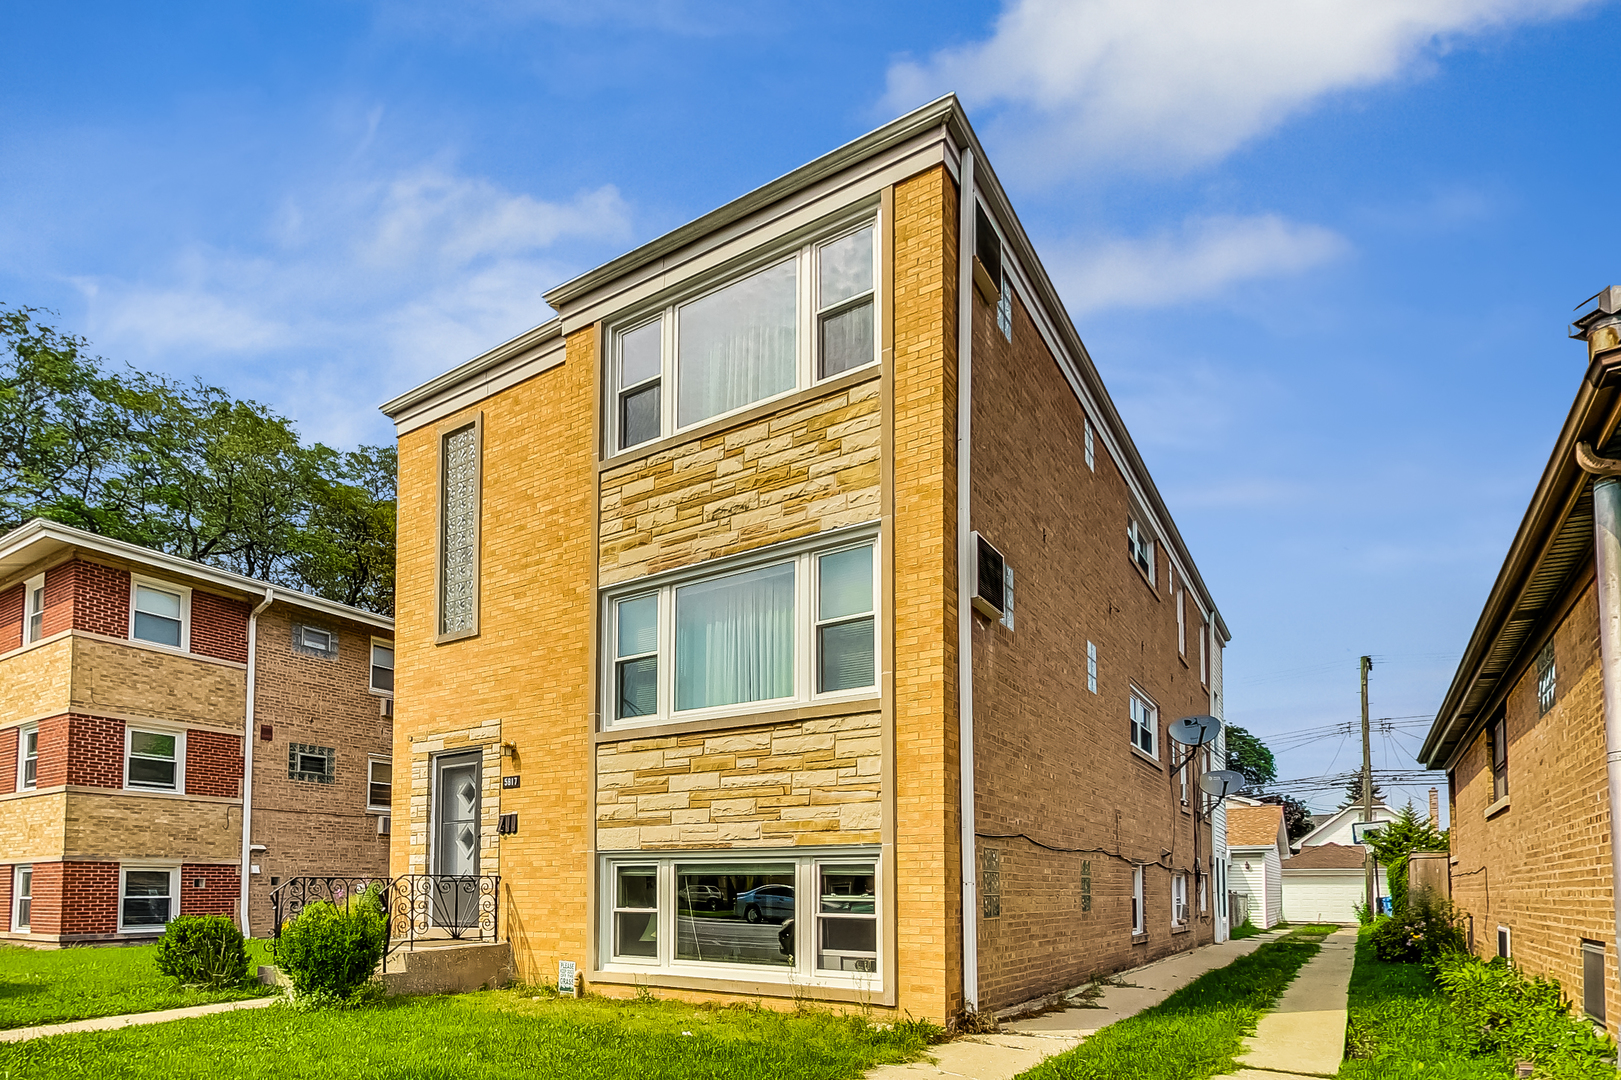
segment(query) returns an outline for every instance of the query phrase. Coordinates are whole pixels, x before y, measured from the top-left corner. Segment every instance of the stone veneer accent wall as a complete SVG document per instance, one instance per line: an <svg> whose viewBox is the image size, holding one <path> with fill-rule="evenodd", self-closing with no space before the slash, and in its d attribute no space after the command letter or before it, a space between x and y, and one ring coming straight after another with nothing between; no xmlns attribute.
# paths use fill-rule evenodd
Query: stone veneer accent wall
<svg viewBox="0 0 1621 1080"><path fill-rule="evenodd" d="M409 794L408 873L429 873L429 832L431 821L432 766L434 757L460 751L481 750L480 853L480 874L499 873L499 839L496 828L501 808L501 720L491 719L473 727L435 732L415 736L407 744L409 755L409 782L404 785L396 763L396 790L408 785Z"/></svg>
<svg viewBox="0 0 1621 1080"><path fill-rule="evenodd" d="M665 450L603 473L601 480L601 585L608 586L661 571L789 539L875 519L879 514L879 465L882 403L877 369L870 380L757 421Z"/></svg>
<svg viewBox="0 0 1621 1080"><path fill-rule="evenodd" d="M599 850L754 847L813 844L872 844L880 842L881 716L875 712L766 726L601 744L597 758L597 845Z"/></svg>

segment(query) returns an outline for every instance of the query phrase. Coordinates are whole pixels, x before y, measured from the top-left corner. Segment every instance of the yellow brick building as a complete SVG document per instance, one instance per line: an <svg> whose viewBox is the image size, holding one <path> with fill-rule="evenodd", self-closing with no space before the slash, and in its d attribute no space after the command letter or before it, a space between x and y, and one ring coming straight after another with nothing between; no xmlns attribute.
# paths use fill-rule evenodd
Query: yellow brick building
<svg viewBox="0 0 1621 1080"><path fill-rule="evenodd" d="M499 877L500 929L526 978L549 981L569 961L602 993L657 986L698 998L756 997L859 1003L939 1018L1007 1005L1225 934L1220 817L1183 779L1220 758L1182 761L1164 736L1169 719L1220 711L1220 654L1226 627L956 101L947 97L546 294L559 316L383 406L400 433L396 768L394 874Z"/></svg>

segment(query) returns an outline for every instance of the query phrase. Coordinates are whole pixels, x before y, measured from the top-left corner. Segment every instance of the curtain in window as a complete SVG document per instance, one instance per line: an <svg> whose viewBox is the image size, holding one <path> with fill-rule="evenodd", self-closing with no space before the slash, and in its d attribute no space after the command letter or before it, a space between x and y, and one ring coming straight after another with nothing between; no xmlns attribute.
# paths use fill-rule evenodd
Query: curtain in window
<svg viewBox="0 0 1621 1080"><path fill-rule="evenodd" d="M679 316L678 374L678 425L685 426L791 389L796 384L796 265L792 260L757 273L682 307Z"/></svg>
<svg viewBox="0 0 1621 1080"><path fill-rule="evenodd" d="M786 563L679 588L676 592L676 710L686 710L787 697L793 695L794 641L794 564Z"/></svg>

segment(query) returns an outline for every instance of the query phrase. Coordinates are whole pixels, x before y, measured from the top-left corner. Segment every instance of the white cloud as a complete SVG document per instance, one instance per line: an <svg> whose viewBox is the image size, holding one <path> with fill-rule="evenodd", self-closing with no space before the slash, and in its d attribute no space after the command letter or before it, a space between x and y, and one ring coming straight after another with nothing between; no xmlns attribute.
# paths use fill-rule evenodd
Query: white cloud
<svg viewBox="0 0 1621 1080"><path fill-rule="evenodd" d="M1179 228L1142 238L1113 238L1091 246L1075 245L1056 251L1048 262L1069 310L1075 314L1122 307L1156 307L1212 296L1239 282L1301 272L1339 257L1350 248L1342 236L1322 226L1292 222L1273 214L1250 216L1220 216L1190 219Z"/></svg>
<svg viewBox="0 0 1621 1080"><path fill-rule="evenodd" d="M1217 160L1333 93L1376 85L1416 71L1465 39L1575 12L1596 0L1041 0L1011 0L988 39L938 52L924 61L899 61L889 70L887 104L898 112L945 92L956 91L972 106L997 108L1002 145L1053 172L1105 163L1181 167Z"/></svg>
<svg viewBox="0 0 1621 1080"><path fill-rule="evenodd" d="M382 425L371 406L552 316L540 293L566 278L578 262L558 249L569 244L623 243L630 235L629 208L611 185L555 201L509 191L486 179L462 175L442 165L429 165L386 177L350 179L289 196L265 223L265 243L250 251L195 244L177 253L169 265L141 280L77 278L88 311L87 333L104 354L176 376L194 375L267 402L299 420L307 436L344 443L376 437Z"/></svg>

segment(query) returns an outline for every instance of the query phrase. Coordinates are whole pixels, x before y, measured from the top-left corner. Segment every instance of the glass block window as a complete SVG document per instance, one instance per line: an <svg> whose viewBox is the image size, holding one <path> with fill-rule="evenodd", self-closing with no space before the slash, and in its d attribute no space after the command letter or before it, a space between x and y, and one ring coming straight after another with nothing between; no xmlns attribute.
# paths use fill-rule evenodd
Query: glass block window
<svg viewBox="0 0 1621 1080"><path fill-rule="evenodd" d="M338 655L338 636L336 632L322 627L295 623L292 628L292 644L295 652L324 659L336 659Z"/></svg>
<svg viewBox="0 0 1621 1080"><path fill-rule="evenodd" d="M477 561L479 496L479 428L475 422L444 435L442 446L442 460L440 562L440 634L472 633L477 627Z"/></svg>
<svg viewBox="0 0 1621 1080"><path fill-rule="evenodd" d="M1540 713L1545 715L1556 702L1557 674L1553 642L1549 641L1539 655L1537 663L1537 697Z"/></svg>
<svg viewBox="0 0 1621 1080"><path fill-rule="evenodd" d="M289 778L302 781L329 784L334 782L335 772L335 749L296 743L289 743Z"/></svg>

